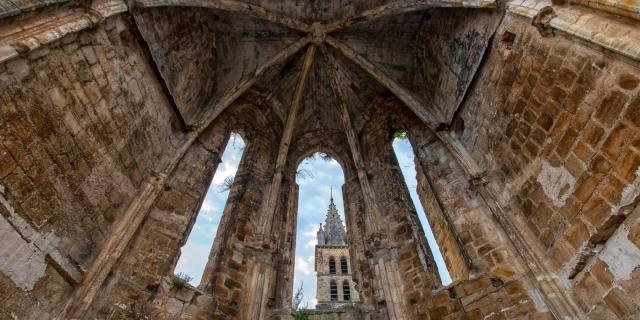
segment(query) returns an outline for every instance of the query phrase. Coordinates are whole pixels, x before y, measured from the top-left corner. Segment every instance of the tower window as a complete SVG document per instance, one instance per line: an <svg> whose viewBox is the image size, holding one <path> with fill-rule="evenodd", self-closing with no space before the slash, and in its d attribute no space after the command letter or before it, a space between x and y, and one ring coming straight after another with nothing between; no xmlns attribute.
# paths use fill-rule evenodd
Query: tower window
<svg viewBox="0 0 640 320"><path fill-rule="evenodd" d="M348 281L346 279L343 283L343 300L346 301L350 301L350 286Z"/></svg>
<svg viewBox="0 0 640 320"><path fill-rule="evenodd" d="M337 283L336 285L335 281L331 281L330 286L330 297L331 301L336 301L338 300L338 296Z"/></svg>
<svg viewBox="0 0 640 320"><path fill-rule="evenodd" d="M329 262L329 273L332 274L336 274L336 265L334 257L330 257Z"/></svg>
<svg viewBox="0 0 640 320"><path fill-rule="evenodd" d="M349 273L348 268L348 266L346 257L342 256L340 261L341 265L341 273L343 274L347 274Z"/></svg>

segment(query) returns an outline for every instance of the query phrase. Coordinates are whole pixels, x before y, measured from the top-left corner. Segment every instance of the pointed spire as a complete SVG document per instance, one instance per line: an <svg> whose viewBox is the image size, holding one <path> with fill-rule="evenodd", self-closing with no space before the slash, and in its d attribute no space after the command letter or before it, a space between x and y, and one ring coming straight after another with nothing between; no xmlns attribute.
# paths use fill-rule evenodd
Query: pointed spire
<svg viewBox="0 0 640 320"><path fill-rule="evenodd" d="M336 245L346 245L346 234L344 226L342 222L334 201L332 193L332 186L331 189L331 195L324 226L324 236L325 244Z"/></svg>

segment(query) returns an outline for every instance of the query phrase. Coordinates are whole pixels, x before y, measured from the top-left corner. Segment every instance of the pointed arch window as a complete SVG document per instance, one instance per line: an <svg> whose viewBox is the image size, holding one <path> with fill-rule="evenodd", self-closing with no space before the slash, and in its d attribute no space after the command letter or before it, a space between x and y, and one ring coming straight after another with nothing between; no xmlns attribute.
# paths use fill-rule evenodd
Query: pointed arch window
<svg viewBox="0 0 640 320"><path fill-rule="evenodd" d="M194 223L185 244L181 249L181 253L174 270L174 274L181 274L190 279L190 283L195 286L199 284L208 262L208 256L205 250L214 250L214 240L223 214L222 209L228 200L235 174L239 167L244 153L245 141L239 133L234 132L230 134L219 165L202 201Z"/></svg>
<svg viewBox="0 0 640 320"><path fill-rule="evenodd" d="M347 261L346 257L342 256L340 260L341 268L341 273L343 274L347 274L349 273Z"/></svg>
<svg viewBox="0 0 640 320"><path fill-rule="evenodd" d="M345 301L349 301L351 300L350 291L350 287L349 282L348 280L344 280L343 283L343 289L342 287L343 293L343 300Z"/></svg>
<svg viewBox="0 0 640 320"><path fill-rule="evenodd" d="M329 260L329 273L332 274L336 274L336 264L335 259L334 257L330 257Z"/></svg>
<svg viewBox="0 0 640 320"><path fill-rule="evenodd" d="M337 285L335 281L331 281L330 284L330 297L331 301L337 301L338 299L338 292Z"/></svg>
<svg viewBox="0 0 640 320"><path fill-rule="evenodd" d="M409 192L412 201L415 208L418 213L418 217L426 237L427 242L437 266L437 270L441 279L443 285L448 285L451 281L451 277L440 248L434 236L433 230L430 225L423 207L422 207L417 190L418 185L414 151L406 131L398 131L395 135L392 145L393 150L401 170L402 175Z"/></svg>

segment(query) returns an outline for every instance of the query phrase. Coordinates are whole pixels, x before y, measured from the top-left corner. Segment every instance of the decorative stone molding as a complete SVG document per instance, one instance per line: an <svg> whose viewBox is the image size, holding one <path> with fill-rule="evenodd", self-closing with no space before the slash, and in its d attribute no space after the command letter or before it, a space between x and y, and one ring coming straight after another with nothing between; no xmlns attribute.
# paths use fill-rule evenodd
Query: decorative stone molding
<svg viewBox="0 0 640 320"><path fill-rule="evenodd" d="M615 14L617 14L638 20L640 20L640 1L636 0L623 1L609 0L571 0L568 2L572 3Z"/></svg>
<svg viewBox="0 0 640 320"><path fill-rule="evenodd" d="M640 30L637 26L637 22L621 17L616 18L608 13L579 6L553 6L554 16L544 14L552 4L546 0L523 0L521 1L514 1L507 4L507 11L514 14L531 19L535 25L541 14L544 19L544 25L572 36L596 45L634 60L640 61Z"/></svg>
<svg viewBox="0 0 640 320"><path fill-rule="evenodd" d="M127 6L123 1L117 0L107 0L109 1L99 2L90 8L78 7L66 7L54 10L47 14L38 15L32 18L18 21L10 28L4 29L0 29L0 63L3 63L20 55L34 50L60 39L66 35L77 32L94 26L109 17L127 11Z"/></svg>
<svg viewBox="0 0 640 320"><path fill-rule="evenodd" d="M57 4L61 4L69 2L69 0L47 0L41 1L9 0L0 0L0 19L34 11L35 10L49 6Z"/></svg>

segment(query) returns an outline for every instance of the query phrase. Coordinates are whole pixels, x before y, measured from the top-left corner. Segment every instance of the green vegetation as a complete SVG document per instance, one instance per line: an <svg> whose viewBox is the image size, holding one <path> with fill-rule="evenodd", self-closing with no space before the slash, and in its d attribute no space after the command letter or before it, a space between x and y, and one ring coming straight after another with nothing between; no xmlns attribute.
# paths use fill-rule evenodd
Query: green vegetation
<svg viewBox="0 0 640 320"><path fill-rule="evenodd" d="M394 138L402 140L404 140L408 139L407 132L403 130L399 130L401 131L396 131L394 134Z"/></svg>
<svg viewBox="0 0 640 320"><path fill-rule="evenodd" d="M189 282L193 279L192 277L185 273L179 273L175 275L174 275L171 281L172 286L177 290L180 290L185 288L189 286Z"/></svg>

